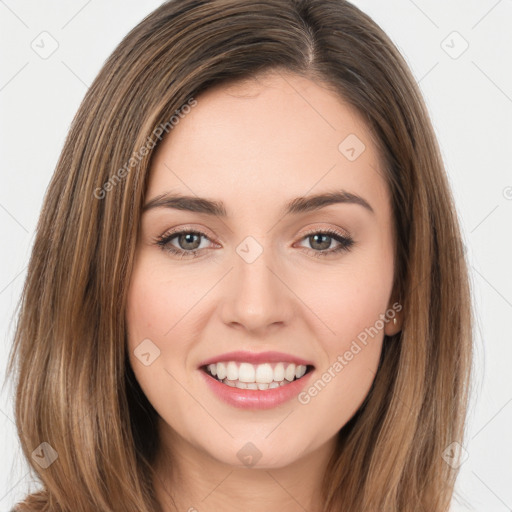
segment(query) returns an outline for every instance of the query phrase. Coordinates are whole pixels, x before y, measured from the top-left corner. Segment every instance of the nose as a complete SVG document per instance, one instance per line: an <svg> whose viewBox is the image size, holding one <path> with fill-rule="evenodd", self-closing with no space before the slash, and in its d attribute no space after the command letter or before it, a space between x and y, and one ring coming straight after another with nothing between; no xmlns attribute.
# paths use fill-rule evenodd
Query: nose
<svg viewBox="0 0 512 512"><path fill-rule="evenodd" d="M294 313L294 296L289 285L286 281L286 274L271 253L271 249L264 249L258 257L253 261L235 253L233 260L234 267L225 283L223 293L223 301L220 314L223 322L228 326L252 332L256 334L264 334L272 330L289 323Z"/></svg>

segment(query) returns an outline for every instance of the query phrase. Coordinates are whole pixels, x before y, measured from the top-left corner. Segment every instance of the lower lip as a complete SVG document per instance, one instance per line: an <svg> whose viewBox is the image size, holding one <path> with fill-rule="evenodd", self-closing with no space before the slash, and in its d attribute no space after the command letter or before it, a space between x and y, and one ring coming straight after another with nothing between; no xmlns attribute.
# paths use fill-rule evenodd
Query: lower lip
<svg viewBox="0 0 512 512"><path fill-rule="evenodd" d="M232 406L243 409L269 409L280 405L288 401L297 396L309 381L314 370L311 370L302 377L282 386L276 388L264 390L257 390L241 389L223 384L215 378L211 376L205 371L200 368L200 372L211 390L222 400L226 403Z"/></svg>

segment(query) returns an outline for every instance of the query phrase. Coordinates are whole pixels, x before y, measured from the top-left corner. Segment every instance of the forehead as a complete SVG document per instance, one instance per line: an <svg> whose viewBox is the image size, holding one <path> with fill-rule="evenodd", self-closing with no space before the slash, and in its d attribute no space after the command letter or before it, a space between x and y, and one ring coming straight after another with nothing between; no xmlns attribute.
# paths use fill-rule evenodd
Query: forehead
<svg viewBox="0 0 512 512"><path fill-rule="evenodd" d="M358 112L324 84L295 75L276 72L253 79L213 88L196 97L197 103L164 138L153 158L147 198L168 192L218 198L229 204L242 208L255 201L262 207L285 202L289 198L341 188L368 198L370 202L378 203L387 201L387 192L380 160L369 130Z"/></svg>

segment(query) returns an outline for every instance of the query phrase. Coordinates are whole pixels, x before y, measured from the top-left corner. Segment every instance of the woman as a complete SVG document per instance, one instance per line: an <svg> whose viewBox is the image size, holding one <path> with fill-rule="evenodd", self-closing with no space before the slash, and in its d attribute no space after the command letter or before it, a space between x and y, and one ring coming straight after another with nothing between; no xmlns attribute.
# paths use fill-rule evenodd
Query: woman
<svg viewBox="0 0 512 512"><path fill-rule="evenodd" d="M164 3L129 33L102 68L77 113L46 196L26 280L10 368L17 369L16 420L23 450L43 487L17 505L17 510L114 511L228 510L395 511L448 511L458 467L454 453L462 445L471 365L472 341L469 287L458 222L435 136L419 90L399 51L375 23L350 3L340 0L174 1Z"/></svg>

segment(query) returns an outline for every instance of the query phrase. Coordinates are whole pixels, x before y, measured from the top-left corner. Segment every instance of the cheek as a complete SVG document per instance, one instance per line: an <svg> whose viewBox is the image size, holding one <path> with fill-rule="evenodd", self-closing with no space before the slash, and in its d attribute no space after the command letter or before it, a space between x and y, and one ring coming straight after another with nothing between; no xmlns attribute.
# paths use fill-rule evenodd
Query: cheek
<svg viewBox="0 0 512 512"><path fill-rule="evenodd" d="M315 278L315 293L310 296L314 308L328 329L320 339L325 354L315 379L298 399L304 406L326 411L326 420L329 425L340 427L350 419L360 406L369 392L377 371L384 337L384 315L390 306L389 302L392 289L393 273L393 260L391 256L381 253L380 257L376 256L365 260L360 259L353 265L348 265L334 275Z"/></svg>
<svg viewBox="0 0 512 512"><path fill-rule="evenodd" d="M163 349L166 340L176 337L176 333L186 326L187 315L204 292L200 286L190 286L190 279L180 276L180 272L172 271L155 258L143 255L138 261L133 271L128 296L126 317L129 335L129 342L132 349L145 338L150 338Z"/></svg>
<svg viewBox="0 0 512 512"><path fill-rule="evenodd" d="M187 327L186 315L194 302L198 300L188 287L185 298L182 289L184 283L171 277L169 270L164 268L152 258L142 255L137 261L132 274L127 300L126 318L128 335L127 339L130 363L139 384L148 399L161 417L186 417L187 411L183 401L174 400L172 410L169 410L169 396L180 396L181 385L187 386L188 375L184 371L188 350L187 340L191 336L184 331ZM183 343L176 343L176 340L183 340ZM149 354L144 361L143 354Z"/></svg>
<svg viewBox="0 0 512 512"><path fill-rule="evenodd" d="M384 330L381 318L388 308L392 289L393 277L392 258L382 257L376 257L365 261L361 259L354 263L341 267L334 272L326 273L319 273L315 276L314 285L302 290L302 296L308 297L308 303L326 327L326 335L321 337L329 353L341 350L349 346L351 341L370 329ZM364 338L364 334L359 337Z"/></svg>
<svg viewBox="0 0 512 512"><path fill-rule="evenodd" d="M181 362L179 347L173 347L172 351L166 349L165 343L177 322L183 315L183 302L180 298L179 286L169 279L167 275L153 265L151 259L142 256L137 262L133 270L127 300L126 317L129 358L136 377L143 388L147 385L164 389L168 386L168 382L162 387L163 381L168 381L170 377L164 370L169 367L170 352L175 362ZM150 353L144 360L140 355Z"/></svg>
<svg viewBox="0 0 512 512"><path fill-rule="evenodd" d="M165 285L152 277L150 273L146 272L142 269L137 269L132 277L128 296L127 311L127 320L130 343L134 343L145 338L160 339L166 331L172 327L172 320L171 313L178 302L172 283Z"/></svg>

